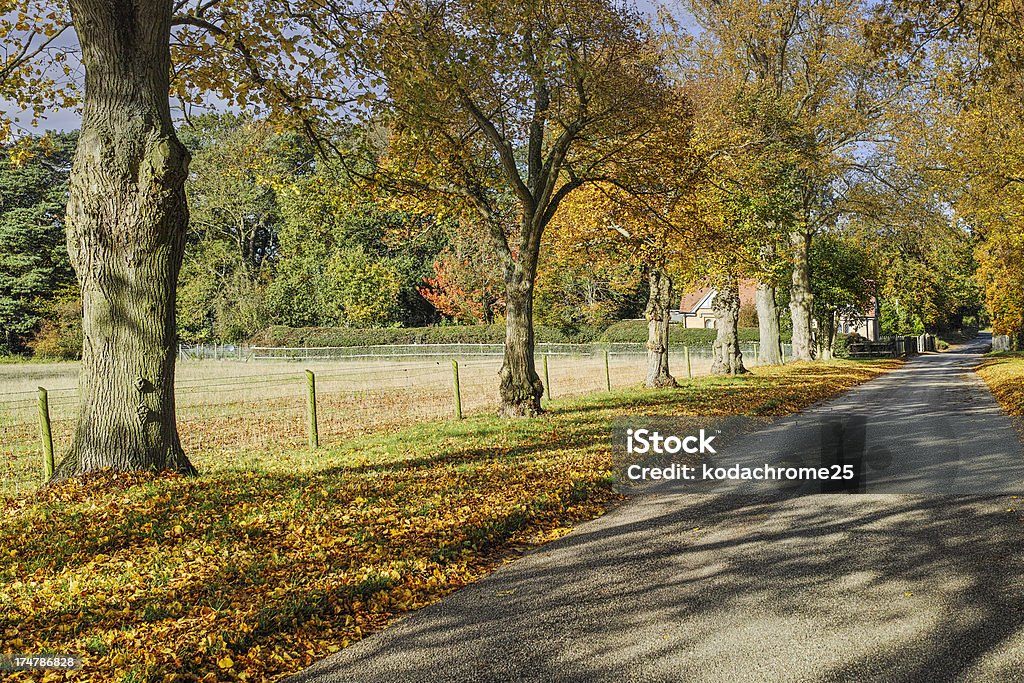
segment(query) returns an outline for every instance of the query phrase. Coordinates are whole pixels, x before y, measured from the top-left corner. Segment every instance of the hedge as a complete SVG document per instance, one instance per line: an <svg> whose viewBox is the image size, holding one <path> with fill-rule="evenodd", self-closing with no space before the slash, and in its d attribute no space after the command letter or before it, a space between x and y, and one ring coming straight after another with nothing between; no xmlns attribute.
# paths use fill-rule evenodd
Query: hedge
<svg viewBox="0 0 1024 683"><path fill-rule="evenodd" d="M444 325L424 327L390 328L329 328L325 327L293 328L282 326L275 326L265 329L250 340L251 345L267 347L336 347L382 345L425 344L469 344L478 343L499 344L505 341L505 325ZM589 330L568 334L551 327L535 326L535 341L556 343L591 342L596 336L596 332Z"/></svg>
<svg viewBox="0 0 1024 683"><path fill-rule="evenodd" d="M267 347L332 347L415 344L467 344L478 343L499 344L505 341L505 325L490 325L446 325L400 328L333 328L323 327L295 328L276 326L265 329L250 340L251 345ZM535 339L539 342L562 343L644 343L647 338L647 323L643 320L623 320L615 323L603 331L587 328L565 331L553 327L535 326ZM713 342L716 332L712 329L687 329L675 324L670 327L670 344L708 345ZM740 341L758 341L757 328L740 328ZM788 335L784 335L784 341L789 341Z"/></svg>
<svg viewBox="0 0 1024 683"><path fill-rule="evenodd" d="M623 320L613 324L604 331L598 340L606 342L633 342L644 343L647 338L647 323L643 320ZM716 337L716 329L685 328L678 324L670 325L669 340L671 344L710 345ZM739 328L739 335L740 341L759 341L759 330L755 328ZM783 341L790 342L789 334L783 333Z"/></svg>

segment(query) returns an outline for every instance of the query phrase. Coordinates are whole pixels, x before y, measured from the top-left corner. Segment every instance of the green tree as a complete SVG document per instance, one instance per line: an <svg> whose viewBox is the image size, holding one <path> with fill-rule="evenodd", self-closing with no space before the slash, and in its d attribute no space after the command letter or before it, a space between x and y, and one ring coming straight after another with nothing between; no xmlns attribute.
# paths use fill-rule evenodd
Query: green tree
<svg viewBox="0 0 1024 683"><path fill-rule="evenodd" d="M267 323L263 298L278 249L278 236L283 220L277 192L281 178L301 176L313 159L307 144L294 134L277 132L270 123L235 114L208 114L190 119L179 135L193 156L186 188L190 209L190 224L179 282L177 319L180 338L186 341L240 341L254 334Z"/></svg>
<svg viewBox="0 0 1024 683"><path fill-rule="evenodd" d="M268 293L273 303L269 315L277 322L292 325L348 325L375 326L432 321L435 313L419 291L432 272L431 264L449 241L449 228L432 215L416 213L391 206L362 187L354 186L339 165L318 159L312 172L297 176L282 176L277 183L282 219ZM357 275L368 278L372 287L359 295L352 279Z"/></svg>
<svg viewBox="0 0 1024 683"><path fill-rule="evenodd" d="M75 134L47 134L0 148L0 353L21 353L61 294L73 288L75 280L67 252L64 227L64 215L68 182L76 140Z"/></svg>
<svg viewBox="0 0 1024 683"><path fill-rule="evenodd" d="M832 359L838 324L843 316L862 316L868 305L873 292L872 271L869 254L852 239L836 233L827 232L819 234L813 245L811 256L811 279L814 298L814 316L818 328L819 356L825 360Z"/></svg>

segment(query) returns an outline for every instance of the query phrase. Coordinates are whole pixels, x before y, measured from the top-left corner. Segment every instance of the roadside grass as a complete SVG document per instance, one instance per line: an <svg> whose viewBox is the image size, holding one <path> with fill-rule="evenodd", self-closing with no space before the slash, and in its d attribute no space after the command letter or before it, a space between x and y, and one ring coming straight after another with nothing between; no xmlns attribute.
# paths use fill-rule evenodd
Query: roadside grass
<svg viewBox="0 0 1024 683"><path fill-rule="evenodd" d="M314 454L295 448L259 454L225 454L197 478L104 474L1 500L4 521L0 535L0 653L58 653L84 656L84 670L66 675L68 679L106 681L277 680L381 628L398 615L434 602L531 548L564 535L575 524L597 516L620 498L610 488L610 425L613 418L631 414L688 415L786 415L899 366L898 361L833 362L758 369L743 378L699 378L674 391L631 389L551 403L548 414L533 420L505 421L482 415L461 421L417 424L391 434L360 437ZM16 673L10 680L45 680L36 674Z"/></svg>
<svg viewBox="0 0 1024 683"><path fill-rule="evenodd" d="M1002 407L1009 415L1017 417L1024 416L1024 353L1016 352L1005 352L991 355L982 365L978 367L977 372L987 384Z"/></svg>

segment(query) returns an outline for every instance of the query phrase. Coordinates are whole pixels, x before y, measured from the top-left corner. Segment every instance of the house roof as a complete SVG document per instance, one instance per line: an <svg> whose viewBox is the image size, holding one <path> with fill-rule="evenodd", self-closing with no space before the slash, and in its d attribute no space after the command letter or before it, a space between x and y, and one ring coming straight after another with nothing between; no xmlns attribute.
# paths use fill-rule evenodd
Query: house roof
<svg viewBox="0 0 1024 683"><path fill-rule="evenodd" d="M700 309L711 309L716 291L713 287L701 287L692 291L684 293L681 297L679 311L686 313L697 313ZM756 302L756 281L751 279L744 279L739 282L740 307L753 306Z"/></svg>
<svg viewBox="0 0 1024 683"><path fill-rule="evenodd" d="M703 287L683 294L680 303L679 310L683 312L692 313L699 309L702 302L708 295L714 291L708 287Z"/></svg>

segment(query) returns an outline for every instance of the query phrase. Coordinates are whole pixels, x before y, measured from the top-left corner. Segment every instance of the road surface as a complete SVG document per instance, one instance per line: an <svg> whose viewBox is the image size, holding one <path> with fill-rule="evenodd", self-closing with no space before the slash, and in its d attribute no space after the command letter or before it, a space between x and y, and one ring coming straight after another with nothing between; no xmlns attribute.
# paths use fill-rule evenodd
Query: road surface
<svg viewBox="0 0 1024 683"><path fill-rule="evenodd" d="M1024 521L1013 493L1024 492L1024 460L1014 429L970 367L980 361L981 343L955 353L922 356L896 371L769 429L789 440L803 431L806 452L821 448L820 423L856 415L869 453L886 453L885 462L865 475L865 494L791 495L775 492L688 494L668 486L648 492L486 578L344 650L291 679L294 683L429 681L691 681L695 682L830 681L1024 681Z"/></svg>

